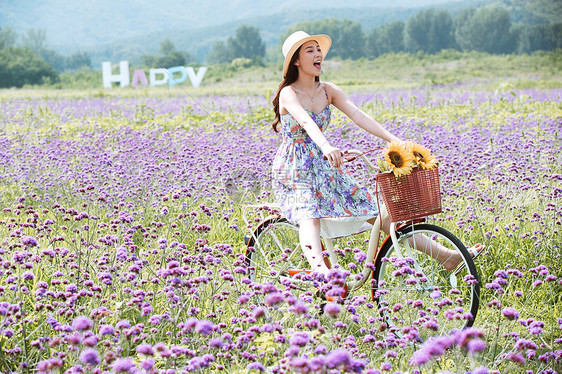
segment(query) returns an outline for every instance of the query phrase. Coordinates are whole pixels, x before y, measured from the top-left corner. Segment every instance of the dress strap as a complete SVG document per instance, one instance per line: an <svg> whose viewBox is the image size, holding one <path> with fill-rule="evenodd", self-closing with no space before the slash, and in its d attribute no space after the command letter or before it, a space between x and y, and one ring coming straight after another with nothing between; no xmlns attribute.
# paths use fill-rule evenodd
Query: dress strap
<svg viewBox="0 0 562 374"><path fill-rule="evenodd" d="M329 99L328 95L324 82L322 82L322 87L324 90L326 97L329 103Z"/></svg>

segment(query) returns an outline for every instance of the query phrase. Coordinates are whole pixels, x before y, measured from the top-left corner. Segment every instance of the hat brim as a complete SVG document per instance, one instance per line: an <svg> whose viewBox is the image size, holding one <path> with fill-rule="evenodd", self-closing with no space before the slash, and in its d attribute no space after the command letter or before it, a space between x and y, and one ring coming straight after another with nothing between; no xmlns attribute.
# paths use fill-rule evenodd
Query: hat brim
<svg viewBox="0 0 562 374"><path fill-rule="evenodd" d="M297 49L301 47L304 44L310 41L316 41L320 47L325 58L332 44L331 39L329 36L322 34L312 35L305 38L301 39L294 44L287 53L285 57L283 68L283 77L285 77L288 71L289 65L292 58Z"/></svg>

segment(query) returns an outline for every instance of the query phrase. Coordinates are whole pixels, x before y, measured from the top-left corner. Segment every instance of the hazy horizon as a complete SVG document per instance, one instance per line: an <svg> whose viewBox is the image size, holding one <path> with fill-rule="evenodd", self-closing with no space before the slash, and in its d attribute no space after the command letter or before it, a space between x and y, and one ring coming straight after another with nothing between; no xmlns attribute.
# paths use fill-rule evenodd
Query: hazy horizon
<svg viewBox="0 0 562 374"><path fill-rule="evenodd" d="M302 1L293 0L281 1L265 0L261 1L243 0L210 0L202 1L162 0L158 1L138 0L121 1L109 0L83 1L77 2L73 0L2 0L0 11L0 28L10 27L20 34L24 34L30 29L38 29L45 30L48 44L53 47L69 46L86 48L168 30L191 30L199 28L216 26L231 22L267 16L282 12L290 15L294 9L295 23L303 18L303 12L324 10L331 8L410 8L459 3L463 0L396 0L392 2L380 0L353 0L345 2L338 0L312 0L303 5ZM285 30L279 30L280 35Z"/></svg>

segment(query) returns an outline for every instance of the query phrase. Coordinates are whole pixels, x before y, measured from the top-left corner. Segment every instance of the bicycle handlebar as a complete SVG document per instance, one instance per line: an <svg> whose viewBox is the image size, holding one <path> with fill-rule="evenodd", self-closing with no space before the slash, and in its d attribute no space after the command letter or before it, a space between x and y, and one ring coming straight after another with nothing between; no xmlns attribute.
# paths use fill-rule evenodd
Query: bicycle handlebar
<svg viewBox="0 0 562 374"><path fill-rule="evenodd" d="M376 170L377 168L365 155L374 151L378 151L383 149L385 148L380 147L378 148L374 148L364 152L360 150L356 149L344 150L346 151L342 152L342 157L344 158L343 162L350 162L355 161L358 157L362 157L371 171L372 170ZM327 156L323 156L323 160L327 160Z"/></svg>

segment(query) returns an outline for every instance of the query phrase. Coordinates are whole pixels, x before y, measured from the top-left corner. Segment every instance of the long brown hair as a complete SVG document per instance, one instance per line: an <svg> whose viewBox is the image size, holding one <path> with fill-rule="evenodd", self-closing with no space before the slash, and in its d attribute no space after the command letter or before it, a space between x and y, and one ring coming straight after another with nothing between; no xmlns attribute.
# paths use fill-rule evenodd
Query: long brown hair
<svg viewBox="0 0 562 374"><path fill-rule="evenodd" d="M272 101L275 118L272 123L272 127L275 132L279 132L277 126L280 121L280 116L279 99L281 90L285 87L290 85L295 82L298 78L298 69L295 64L296 60L298 59L301 48L300 46L294 53L292 57L285 76L281 82L274 98ZM316 81L319 81L319 77L316 77Z"/></svg>

